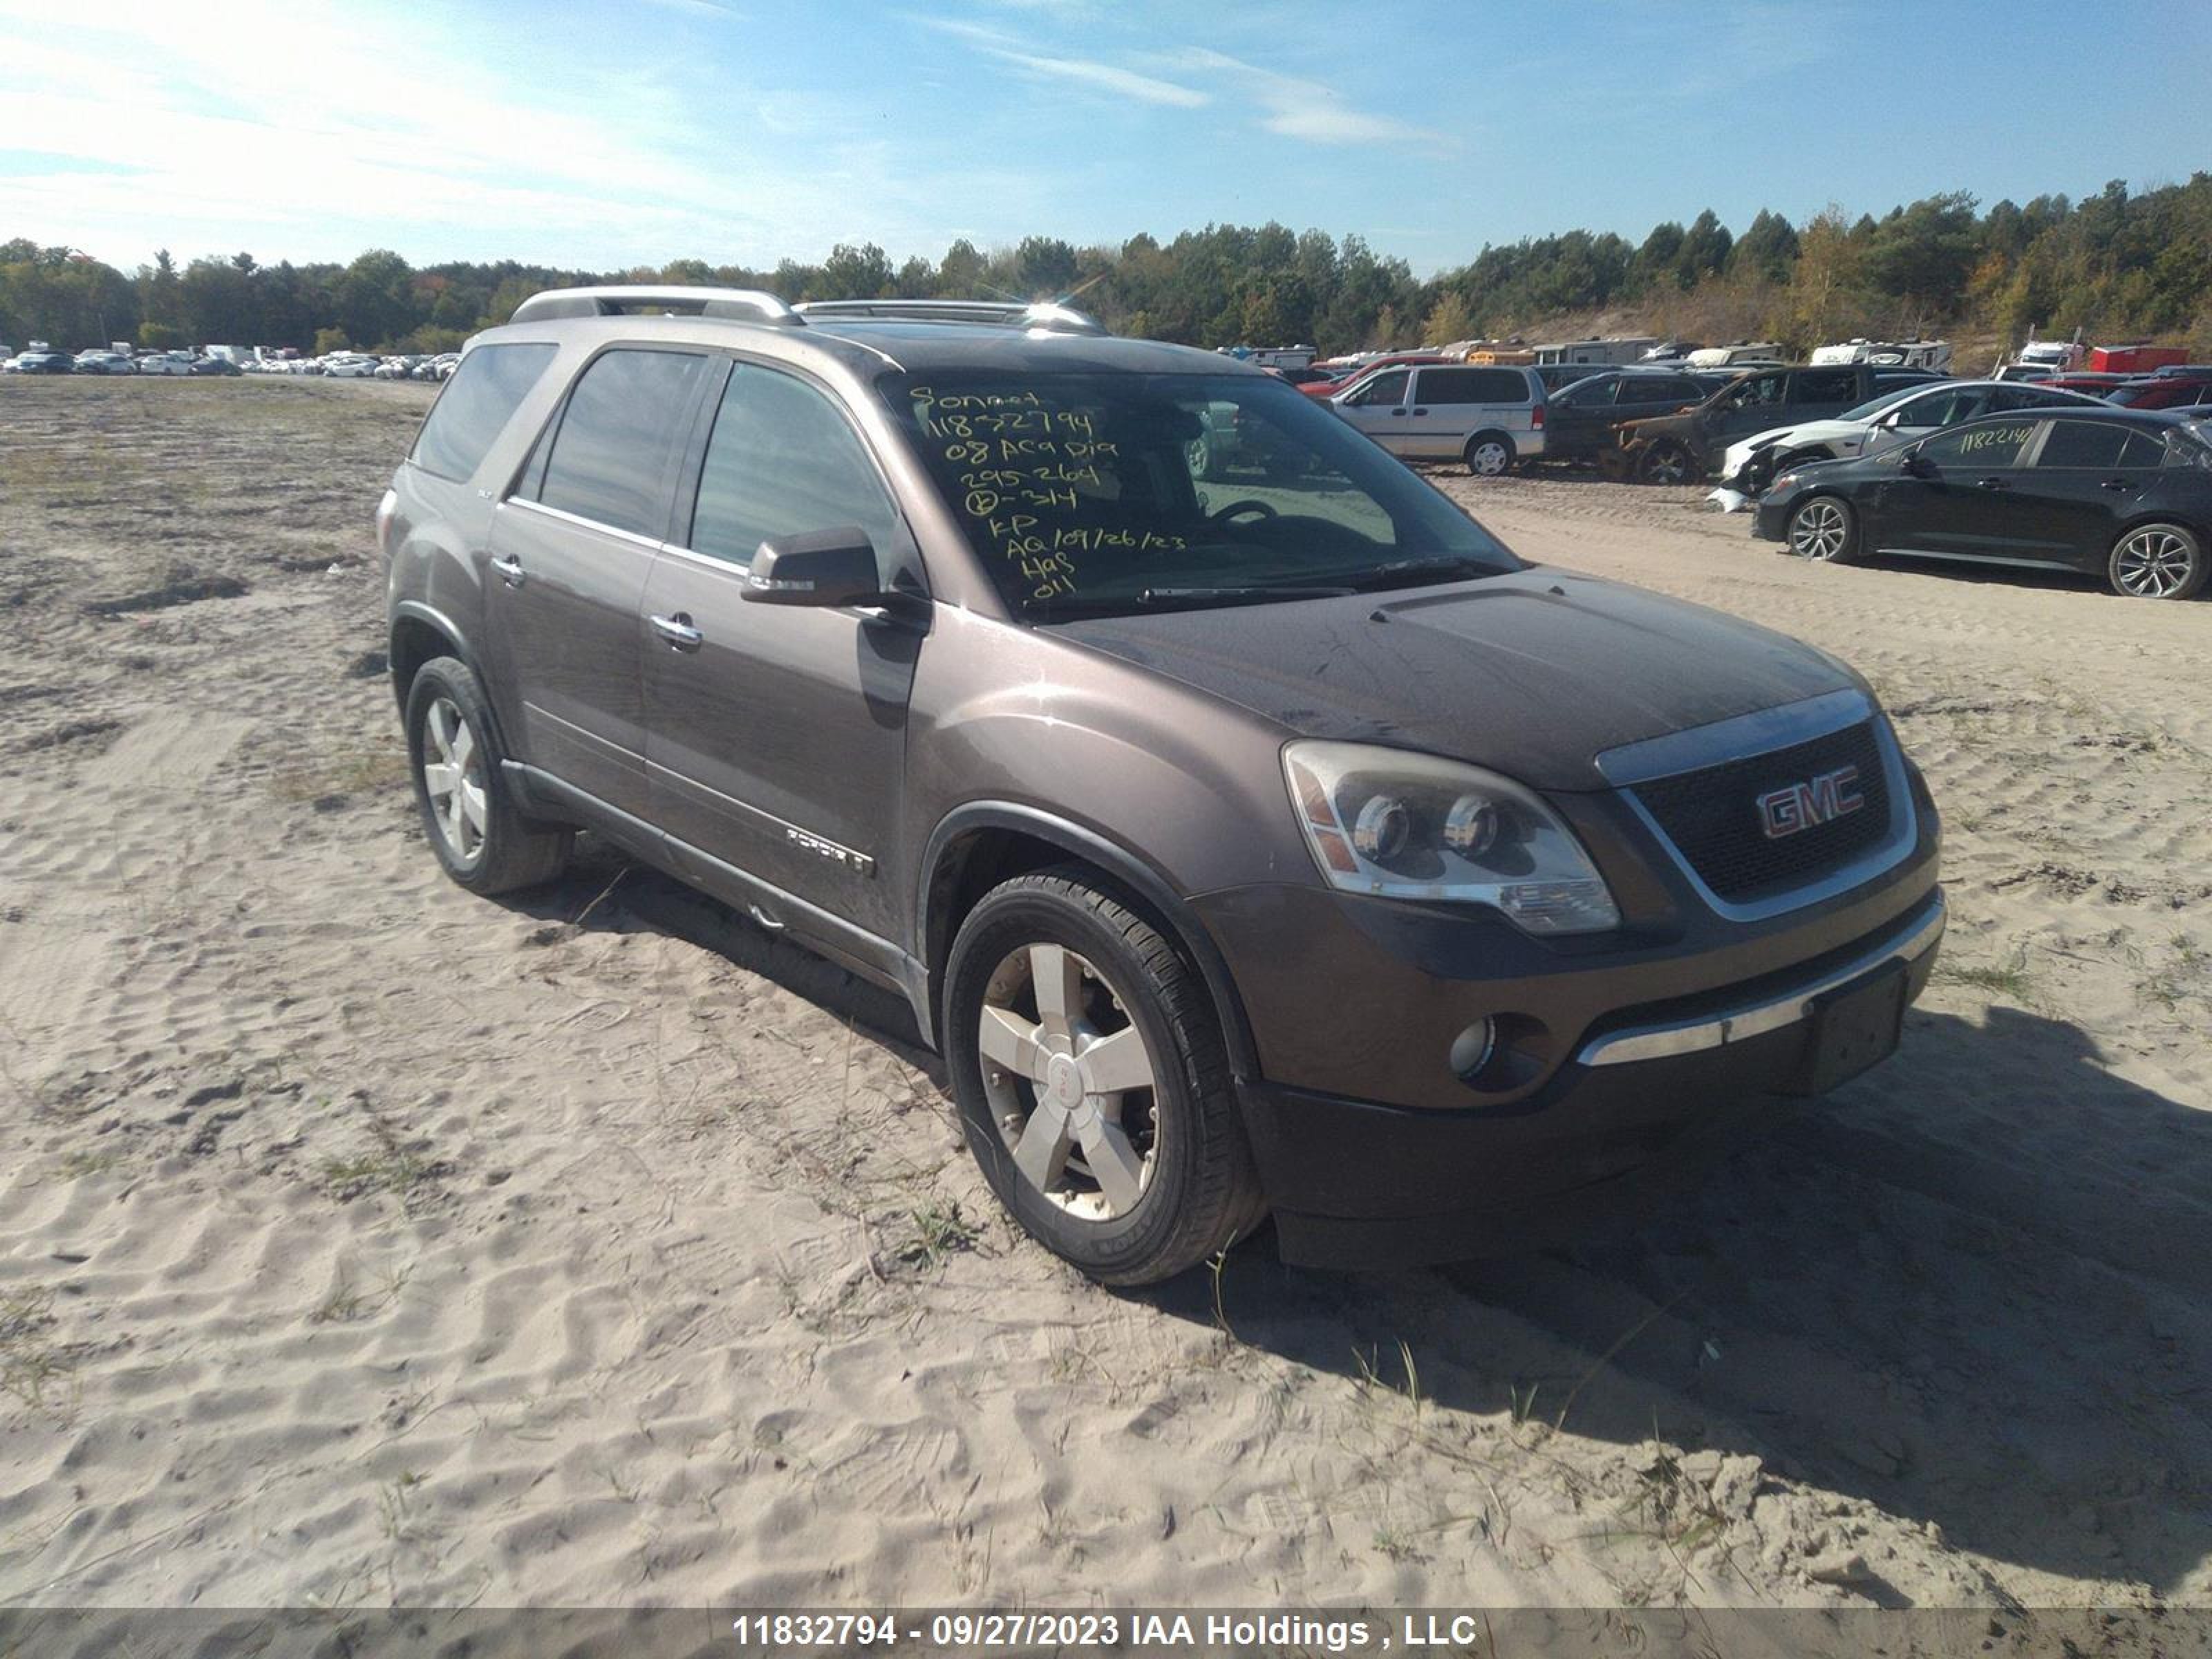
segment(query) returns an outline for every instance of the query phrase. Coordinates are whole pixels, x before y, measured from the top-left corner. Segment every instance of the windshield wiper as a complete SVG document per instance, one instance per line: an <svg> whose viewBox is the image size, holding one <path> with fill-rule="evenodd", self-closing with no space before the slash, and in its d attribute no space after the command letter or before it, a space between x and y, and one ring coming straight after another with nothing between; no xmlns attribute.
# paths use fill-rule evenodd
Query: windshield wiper
<svg viewBox="0 0 2212 1659"><path fill-rule="evenodd" d="M1182 605L1202 605L1343 597L1358 590L1348 585L1251 585L1223 586L1149 587L1141 592L1138 602L1147 607Z"/></svg>
<svg viewBox="0 0 2212 1659"><path fill-rule="evenodd" d="M1497 567L1471 557L1457 556L1402 560L1376 566L1357 574L1358 591L1370 591L1389 586L1407 586L1500 574Z"/></svg>

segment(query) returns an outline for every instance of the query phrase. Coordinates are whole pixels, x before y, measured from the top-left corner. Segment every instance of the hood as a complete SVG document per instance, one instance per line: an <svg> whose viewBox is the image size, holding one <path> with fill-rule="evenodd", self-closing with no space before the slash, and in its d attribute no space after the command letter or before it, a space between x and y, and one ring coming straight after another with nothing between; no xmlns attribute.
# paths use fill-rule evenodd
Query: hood
<svg viewBox="0 0 2212 1659"><path fill-rule="evenodd" d="M1783 427L1757 433L1729 446L1728 453L1730 458L1746 457L1761 449L1788 443L1811 442L1844 444L1854 449L1871 428L1866 422L1828 419Z"/></svg>
<svg viewBox="0 0 2212 1659"><path fill-rule="evenodd" d="M1052 632L1243 707L1300 736L1382 744L1470 761L1539 788L1569 791L1605 788L1594 757L1609 749L1859 684L1849 669L1807 645L1710 610L1596 579L1542 568L1417 592L1078 621L1054 625Z"/></svg>

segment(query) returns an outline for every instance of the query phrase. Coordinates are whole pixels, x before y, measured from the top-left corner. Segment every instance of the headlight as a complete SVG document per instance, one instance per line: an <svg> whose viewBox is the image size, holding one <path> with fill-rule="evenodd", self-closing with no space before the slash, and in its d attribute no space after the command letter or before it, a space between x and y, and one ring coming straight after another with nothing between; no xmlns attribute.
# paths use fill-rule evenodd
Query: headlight
<svg viewBox="0 0 2212 1659"><path fill-rule="evenodd" d="M1501 776L1469 765L1405 750L1339 742L1299 741L1288 744L1283 753L1290 796L1318 866L1331 884L1345 891L1384 896L1489 904L1533 935L1583 933L1616 927L1620 915L1608 888L1572 832L1534 793Z"/></svg>

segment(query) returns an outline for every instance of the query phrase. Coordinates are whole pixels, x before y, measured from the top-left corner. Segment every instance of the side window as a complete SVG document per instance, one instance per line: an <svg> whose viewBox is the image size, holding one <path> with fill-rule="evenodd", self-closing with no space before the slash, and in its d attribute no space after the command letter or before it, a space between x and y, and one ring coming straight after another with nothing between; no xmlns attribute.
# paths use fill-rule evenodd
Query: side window
<svg viewBox="0 0 2212 1659"><path fill-rule="evenodd" d="M469 480L520 403L554 358L558 348L550 343L482 346L466 355L445 386L419 433L411 457L416 466L454 482Z"/></svg>
<svg viewBox="0 0 2212 1659"><path fill-rule="evenodd" d="M2099 421L2063 418L2054 422L2036 462L2038 468L2077 468L2110 470L2124 465L2156 465L2159 459L2155 452L2140 459L2124 459L2136 434L2123 427Z"/></svg>
<svg viewBox="0 0 2212 1659"><path fill-rule="evenodd" d="M1378 374L1350 395L1346 402L1361 407L1393 406L1403 402L1410 374L1410 371L1401 369Z"/></svg>
<svg viewBox="0 0 2212 1659"><path fill-rule="evenodd" d="M793 375L750 365L739 365L726 386L706 451L688 545L695 552L747 568L762 540L855 524L868 533L886 581L895 573L902 540L896 510L858 435L829 398Z"/></svg>
<svg viewBox="0 0 2212 1659"><path fill-rule="evenodd" d="M1947 429L1925 441L1918 453L1941 468L2002 468L2015 465L2027 442L2038 423L2033 420L1990 421Z"/></svg>
<svg viewBox="0 0 2212 1659"><path fill-rule="evenodd" d="M1731 386L1725 398L1722 407L1750 408L1779 404L1783 399L1787 384L1787 376L1780 372L1752 375Z"/></svg>
<svg viewBox="0 0 2212 1659"><path fill-rule="evenodd" d="M1531 398L1528 380L1520 369L1489 368L1433 368L1419 370L1415 401L1432 404L1502 404L1529 402Z"/></svg>
<svg viewBox="0 0 2212 1659"><path fill-rule="evenodd" d="M1623 377L1621 403L1680 404L1698 402L1704 391L1694 382L1684 380L1656 377Z"/></svg>
<svg viewBox="0 0 2212 1659"><path fill-rule="evenodd" d="M1806 370L1798 376L1791 401L1811 404L1848 404L1858 400L1858 379L1855 371L1849 368Z"/></svg>
<svg viewBox="0 0 2212 1659"><path fill-rule="evenodd" d="M540 503L612 528L658 540L665 533L672 459L696 386L709 362L703 355L641 349L616 349L589 363L573 390L551 442L538 498Z"/></svg>

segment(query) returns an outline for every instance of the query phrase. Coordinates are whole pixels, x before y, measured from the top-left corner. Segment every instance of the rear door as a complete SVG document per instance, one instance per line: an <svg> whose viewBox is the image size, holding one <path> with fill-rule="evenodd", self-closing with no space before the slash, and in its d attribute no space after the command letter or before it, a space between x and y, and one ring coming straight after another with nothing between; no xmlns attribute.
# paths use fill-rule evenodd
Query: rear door
<svg viewBox="0 0 2212 1659"><path fill-rule="evenodd" d="M1522 455L1534 454L1540 447L1534 434L1534 398L1531 390L1532 375L1517 368L1444 366L1417 369L1409 414L1414 435L1404 453L1426 459L1454 459L1461 455L1471 436L1481 431L1500 431L1510 437Z"/></svg>
<svg viewBox="0 0 2212 1659"><path fill-rule="evenodd" d="M1790 371L1768 369L1742 377L1707 405L1703 420L1705 439L1716 453L1741 437L1791 422L1792 416L1784 405L1790 386Z"/></svg>
<svg viewBox="0 0 2212 1659"><path fill-rule="evenodd" d="M1331 401L1340 416L1392 453L1403 455L1412 453L1408 447L1416 438L1409 398L1413 371L1403 368L1377 372Z"/></svg>
<svg viewBox="0 0 2212 1659"><path fill-rule="evenodd" d="M643 714L640 684L640 611L647 576L670 524L677 454L713 360L703 353L618 346L599 354L582 371L524 470L521 483L494 512L485 591L489 637L497 641L502 659L497 672L520 717L520 757L609 805L640 816L646 805Z"/></svg>
<svg viewBox="0 0 2212 1659"><path fill-rule="evenodd" d="M902 919L882 866L898 812L910 690L928 612L915 544L860 434L830 391L785 369L738 362L721 387L698 459L688 463L687 507L647 586L643 684L652 818L659 827L712 861L686 860L692 878L835 948L850 941L807 907L884 939L895 938ZM831 609L757 604L743 599L754 553L763 539L856 525L872 542L886 586L914 596L912 604ZM732 868L776 890L766 897L731 878Z"/></svg>
<svg viewBox="0 0 2212 1659"><path fill-rule="evenodd" d="M1547 401L1547 453L1553 459L1587 458L1611 446L1611 427L1616 421L1636 417L1634 411L1617 407L1615 392L1626 396L1626 376L1600 375L1559 389Z"/></svg>
<svg viewBox="0 0 2212 1659"><path fill-rule="evenodd" d="M2031 556L2063 561L2100 573L2111 544L2156 482L2166 452L2161 439L2118 422L2089 416L2059 415L2052 418L2030 466L2014 474L2024 532L2032 534Z"/></svg>

